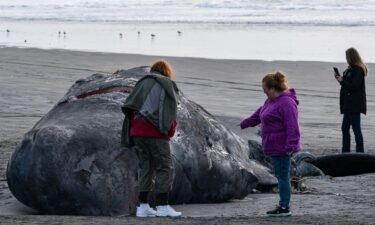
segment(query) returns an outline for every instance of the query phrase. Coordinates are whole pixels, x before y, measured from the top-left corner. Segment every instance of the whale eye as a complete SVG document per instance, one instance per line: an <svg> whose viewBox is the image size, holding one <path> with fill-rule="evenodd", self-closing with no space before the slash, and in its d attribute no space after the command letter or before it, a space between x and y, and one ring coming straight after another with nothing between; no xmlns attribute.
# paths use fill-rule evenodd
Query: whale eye
<svg viewBox="0 0 375 225"><path fill-rule="evenodd" d="M86 82L86 80L84 79L80 79L75 82L76 84L80 84Z"/></svg>

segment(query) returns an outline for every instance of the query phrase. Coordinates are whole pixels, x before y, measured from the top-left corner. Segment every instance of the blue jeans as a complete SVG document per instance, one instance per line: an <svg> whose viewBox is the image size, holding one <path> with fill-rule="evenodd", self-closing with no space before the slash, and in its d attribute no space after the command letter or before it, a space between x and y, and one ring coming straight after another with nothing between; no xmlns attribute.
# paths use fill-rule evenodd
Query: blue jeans
<svg viewBox="0 0 375 225"><path fill-rule="evenodd" d="M279 194L280 198L279 205L282 207L289 207L289 205L291 197L291 193L290 174L290 169L291 157L292 156L289 155L285 156L272 156L272 162L276 178L277 178L278 182Z"/></svg>
<svg viewBox="0 0 375 225"><path fill-rule="evenodd" d="M350 152L351 139L350 134L350 127L351 125L355 136L356 146L356 152L364 152L364 147L363 138L361 130L361 124L360 113L344 113L342 125L342 151L343 153L348 152Z"/></svg>

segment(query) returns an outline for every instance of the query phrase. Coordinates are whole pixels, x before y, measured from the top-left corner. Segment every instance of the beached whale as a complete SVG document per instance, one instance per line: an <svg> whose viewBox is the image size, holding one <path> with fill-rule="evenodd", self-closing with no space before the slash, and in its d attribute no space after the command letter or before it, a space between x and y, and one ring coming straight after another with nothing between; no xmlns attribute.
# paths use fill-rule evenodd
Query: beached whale
<svg viewBox="0 0 375 225"><path fill-rule="evenodd" d="M295 159L296 158L301 158L297 164L299 176L304 176L327 175L336 177L356 175L368 173L375 173L375 155L368 154L362 153L351 153L339 154L323 156L315 157L308 153L304 153L304 155L296 155Z"/></svg>
<svg viewBox="0 0 375 225"><path fill-rule="evenodd" d="M302 151L293 155L291 166L291 176L305 177L312 176L322 176L326 175L335 177L356 175L368 173L375 173L375 155L363 153L350 153L319 156L318 157L306 151ZM250 151L250 158L255 159L263 165L271 169L272 169L271 158L263 154L260 143L253 140L249 140L248 143Z"/></svg>
<svg viewBox="0 0 375 225"><path fill-rule="evenodd" d="M121 130L124 117L121 107L137 81L149 71L149 67L139 67L132 69L119 71L110 75L95 74L87 78L76 81L66 94L24 137L9 160L7 171L7 182L12 193L21 202L45 214L107 215L132 214L136 209L138 191L136 174L137 170L137 157L133 149L120 147ZM236 198L242 198L258 187L273 187L278 183L268 168L250 158L250 150L245 141L227 129L202 107L188 99L180 92L178 111L178 125L176 134L170 143L173 157L174 175L173 187L170 196L170 203L196 203L221 202Z"/></svg>

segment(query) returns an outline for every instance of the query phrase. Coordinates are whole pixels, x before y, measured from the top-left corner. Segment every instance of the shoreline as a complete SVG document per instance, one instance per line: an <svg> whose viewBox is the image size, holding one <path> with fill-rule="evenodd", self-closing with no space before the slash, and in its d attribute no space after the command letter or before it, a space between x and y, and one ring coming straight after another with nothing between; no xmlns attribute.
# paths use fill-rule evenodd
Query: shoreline
<svg viewBox="0 0 375 225"><path fill-rule="evenodd" d="M77 51L152 55L159 55L173 57L193 57L209 59L219 59L281 61L310 61L341 62L345 61L344 53L346 49L353 46L358 48L366 62L375 62L375 46L370 45L375 34L375 26L317 26L275 25L269 24L265 25L253 24L242 25L214 24L158 23L117 23L109 22L105 23L41 21L3 21L0 31L0 46L31 47L46 49L67 49Z"/></svg>
<svg viewBox="0 0 375 225"><path fill-rule="evenodd" d="M254 62L277 63L281 62L282 63L299 63L297 62L306 63L329 63L344 64L344 61L330 61L308 60L282 60L276 59L272 60L258 59L238 59L216 58L210 58L194 56L189 57L187 56L179 56L161 55L145 54L131 53L113 52L109 52L90 50L76 50L72 49L54 48L42 48L34 47L16 46L12 46L0 45L0 49L30 49L46 51L67 52L79 52L84 53L103 54L107 54L124 55L131 56L161 58L172 58L183 59L200 60L204 60L227 61L249 61ZM368 64L375 64L375 62L365 63Z"/></svg>

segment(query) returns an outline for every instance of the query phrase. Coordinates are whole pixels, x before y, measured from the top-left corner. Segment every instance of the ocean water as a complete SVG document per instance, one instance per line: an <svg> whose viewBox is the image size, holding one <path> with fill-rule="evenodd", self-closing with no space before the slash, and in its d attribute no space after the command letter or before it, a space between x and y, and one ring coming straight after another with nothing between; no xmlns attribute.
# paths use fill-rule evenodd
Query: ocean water
<svg viewBox="0 0 375 225"><path fill-rule="evenodd" d="M0 0L0 45L7 46L70 49L77 50L176 56L235 59L342 61L344 61L343 53L347 47L357 47L368 61L375 62L375 46L371 43L375 36L375 0L267 0L181 0L177 1L167 0L82 0ZM156 34L153 39L150 34Z"/></svg>
<svg viewBox="0 0 375 225"><path fill-rule="evenodd" d="M0 5L0 20L37 20L60 21L105 22L155 22L178 23L208 23L241 24L276 24L311 25L356 26L375 26L375 0L293 0L181 0L177 1L167 0L73 0L1 0Z"/></svg>

